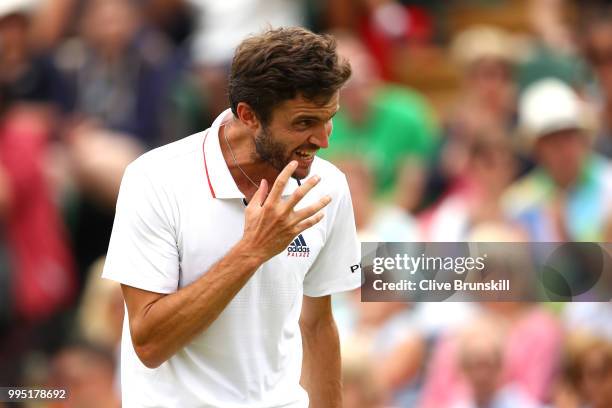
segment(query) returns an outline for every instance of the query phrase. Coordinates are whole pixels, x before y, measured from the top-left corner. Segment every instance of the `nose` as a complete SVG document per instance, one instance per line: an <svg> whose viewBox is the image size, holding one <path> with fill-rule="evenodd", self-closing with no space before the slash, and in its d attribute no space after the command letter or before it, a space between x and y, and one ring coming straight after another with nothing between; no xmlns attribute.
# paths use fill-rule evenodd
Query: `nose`
<svg viewBox="0 0 612 408"><path fill-rule="evenodd" d="M309 142L321 148L327 148L329 145L329 138L331 134L333 127L331 119L323 125L318 127L314 132L309 139Z"/></svg>

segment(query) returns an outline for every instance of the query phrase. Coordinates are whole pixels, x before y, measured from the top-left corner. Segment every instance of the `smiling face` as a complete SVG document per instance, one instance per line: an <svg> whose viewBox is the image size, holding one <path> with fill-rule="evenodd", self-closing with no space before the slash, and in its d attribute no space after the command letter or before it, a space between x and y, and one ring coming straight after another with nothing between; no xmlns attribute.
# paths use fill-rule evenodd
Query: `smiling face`
<svg viewBox="0 0 612 408"><path fill-rule="evenodd" d="M327 147L332 129L332 118L338 110L339 92L335 92L330 99L323 104L318 104L300 97L284 101L275 108L268 124L260 123L255 134L255 154L257 159L265 161L279 172L291 161L295 159L298 163L298 167L292 176L297 179L302 179L308 176L314 157L319 149Z"/></svg>

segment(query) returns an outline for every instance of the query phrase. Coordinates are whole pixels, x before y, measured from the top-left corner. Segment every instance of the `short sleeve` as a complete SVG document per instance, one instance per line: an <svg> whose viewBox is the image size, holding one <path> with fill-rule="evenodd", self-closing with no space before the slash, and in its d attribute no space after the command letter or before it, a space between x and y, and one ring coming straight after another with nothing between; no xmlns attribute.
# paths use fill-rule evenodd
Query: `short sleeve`
<svg viewBox="0 0 612 408"><path fill-rule="evenodd" d="M328 220L328 234L323 247L304 279L304 294L313 297L318 297L358 288L361 284L360 251L360 244L357 237L352 204L347 182L344 175L340 184L341 190L332 220Z"/></svg>
<svg viewBox="0 0 612 408"><path fill-rule="evenodd" d="M179 260L175 229L172 222L172 210L165 192L159 184L154 184L142 169L131 164L126 170L121 183L111 237L102 276L120 283L149 291L160 293L171 293L177 291L179 280Z"/></svg>

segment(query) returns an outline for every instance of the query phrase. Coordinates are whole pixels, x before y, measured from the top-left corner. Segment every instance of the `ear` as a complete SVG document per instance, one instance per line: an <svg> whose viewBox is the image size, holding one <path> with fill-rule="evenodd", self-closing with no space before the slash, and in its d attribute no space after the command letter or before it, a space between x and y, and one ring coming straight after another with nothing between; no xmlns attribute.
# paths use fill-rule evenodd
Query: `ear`
<svg viewBox="0 0 612 408"><path fill-rule="evenodd" d="M242 124L254 132L258 131L261 126L261 124L255 112L247 103L243 102L239 102L236 108L238 119Z"/></svg>

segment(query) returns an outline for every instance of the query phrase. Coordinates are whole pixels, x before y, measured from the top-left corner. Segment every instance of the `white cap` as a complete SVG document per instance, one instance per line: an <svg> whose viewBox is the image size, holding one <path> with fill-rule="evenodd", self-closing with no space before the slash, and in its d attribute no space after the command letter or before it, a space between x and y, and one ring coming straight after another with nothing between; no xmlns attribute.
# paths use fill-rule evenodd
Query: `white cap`
<svg viewBox="0 0 612 408"><path fill-rule="evenodd" d="M0 18L7 16L14 13L21 13L28 14L37 4L39 0L0 0Z"/></svg>
<svg viewBox="0 0 612 408"><path fill-rule="evenodd" d="M519 105L520 125L522 131L532 142L541 137L559 131L573 129L588 130L587 112L578 96L572 88L560 80L552 78L548 78L536 82L527 88L521 97Z"/></svg>

